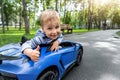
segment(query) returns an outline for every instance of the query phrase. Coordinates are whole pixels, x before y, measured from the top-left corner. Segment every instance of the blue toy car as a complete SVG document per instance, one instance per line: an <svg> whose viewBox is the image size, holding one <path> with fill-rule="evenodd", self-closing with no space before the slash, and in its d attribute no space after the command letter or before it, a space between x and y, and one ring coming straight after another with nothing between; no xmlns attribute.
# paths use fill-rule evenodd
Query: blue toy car
<svg viewBox="0 0 120 80"><path fill-rule="evenodd" d="M83 48L81 44L65 40L58 46L60 47L58 51L50 51L50 45L41 45L40 54L41 52L40 57L38 62L33 62L30 58L25 55L21 53L21 45L19 44L9 44L4 46L0 48L0 80L61 80L61 79L66 72L74 65L79 65L81 61L83 54Z"/></svg>

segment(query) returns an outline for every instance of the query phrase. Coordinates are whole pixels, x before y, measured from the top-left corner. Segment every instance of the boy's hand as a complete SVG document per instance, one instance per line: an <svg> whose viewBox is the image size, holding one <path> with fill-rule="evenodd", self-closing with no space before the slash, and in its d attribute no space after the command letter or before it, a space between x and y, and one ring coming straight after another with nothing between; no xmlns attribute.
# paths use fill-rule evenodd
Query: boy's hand
<svg viewBox="0 0 120 80"><path fill-rule="evenodd" d="M40 52L39 53L40 46L36 46L38 47L36 49L32 51L30 56L31 60L36 62L37 61L39 60Z"/></svg>
<svg viewBox="0 0 120 80"><path fill-rule="evenodd" d="M52 46L50 50L53 51L57 51L59 48L59 41L57 40L55 41L54 41Z"/></svg>

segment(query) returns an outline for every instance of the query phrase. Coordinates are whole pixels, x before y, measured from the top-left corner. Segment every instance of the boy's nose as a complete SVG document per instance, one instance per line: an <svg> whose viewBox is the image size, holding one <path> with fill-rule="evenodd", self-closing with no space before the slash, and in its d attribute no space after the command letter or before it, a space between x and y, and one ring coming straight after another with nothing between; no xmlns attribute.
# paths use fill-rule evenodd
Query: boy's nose
<svg viewBox="0 0 120 80"><path fill-rule="evenodd" d="M57 31L56 30L52 30L52 33L56 33Z"/></svg>

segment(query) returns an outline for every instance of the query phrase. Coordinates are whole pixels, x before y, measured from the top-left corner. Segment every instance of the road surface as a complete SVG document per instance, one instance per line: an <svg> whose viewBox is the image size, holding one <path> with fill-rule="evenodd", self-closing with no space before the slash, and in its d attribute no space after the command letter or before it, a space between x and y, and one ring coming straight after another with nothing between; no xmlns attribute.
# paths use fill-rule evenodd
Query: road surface
<svg viewBox="0 0 120 80"><path fill-rule="evenodd" d="M80 66L72 68L69 72L62 80L120 80L120 38L116 38L115 32L119 31L117 30L100 30L102 31L91 32L80 35L79 33L73 34L64 35L64 39L66 39L81 43L83 45L84 49L84 53L83 57L82 62L80 65Z"/></svg>

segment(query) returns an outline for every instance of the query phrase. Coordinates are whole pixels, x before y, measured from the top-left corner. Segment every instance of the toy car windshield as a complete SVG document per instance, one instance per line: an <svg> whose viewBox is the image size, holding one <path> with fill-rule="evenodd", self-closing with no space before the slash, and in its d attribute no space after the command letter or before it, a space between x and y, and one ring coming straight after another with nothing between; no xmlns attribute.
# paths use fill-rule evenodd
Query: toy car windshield
<svg viewBox="0 0 120 80"><path fill-rule="evenodd" d="M16 60L21 58L21 56L17 55L20 53L15 54L17 53L13 54L10 53L13 53L17 50L19 50L15 48L11 48L9 49L5 49L7 50L0 51L0 60Z"/></svg>
<svg viewBox="0 0 120 80"><path fill-rule="evenodd" d="M14 60L22 58L19 56L9 56L0 54L0 60Z"/></svg>

